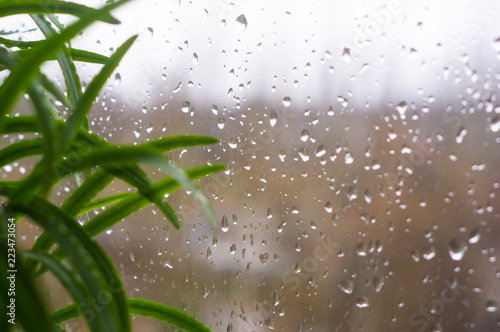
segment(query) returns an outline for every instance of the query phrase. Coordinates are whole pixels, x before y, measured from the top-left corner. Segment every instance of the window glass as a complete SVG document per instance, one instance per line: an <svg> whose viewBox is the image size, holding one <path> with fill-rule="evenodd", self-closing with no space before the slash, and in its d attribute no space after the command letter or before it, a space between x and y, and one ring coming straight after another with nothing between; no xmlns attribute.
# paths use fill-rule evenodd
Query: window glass
<svg viewBox="0 0 500 332"><path fill-rule="evenodd" d="M267 1L231 0L156 1L144 0L132 2L116 12L123 25L102 30L97 24L74 41L75 45L108 55L132 33L140 36L103 91L91 116L91 129L112 142L141 143L153 138L177 134L204 134L220 138L220 144L172 152L172 158L183 168L214 161L227 165L226 171L201 180L200 188L214 206L220 225L214 233L205 212L189 194L180 190L169 197L183 224L178 231L151 205L97 238L114 259L131 297L153 299L187 312L217 331L495 331L500 329L498 239L500 232L500 104L497 99L500 86L500 34L498 19L500 4L496 1ZM133 328L138 331L165 331L166 325L136 317ZM3 167L1 178L19 178L28 164ZM88 81L100 66L81 65L82 79ZM129 188L117 180L106 190L120 192ZM53 305L57 308L68 302L52 291ZM27 242L33 241L34 229L26 227L23 231ZM85 331L83 321L72 324L73 331ZM68 197L63 187L54 196ZM45 69L59 76L54 65ZM104 1L87 1L89 5L100 5ZM76 185L68 181L68 191Z"/></svg>

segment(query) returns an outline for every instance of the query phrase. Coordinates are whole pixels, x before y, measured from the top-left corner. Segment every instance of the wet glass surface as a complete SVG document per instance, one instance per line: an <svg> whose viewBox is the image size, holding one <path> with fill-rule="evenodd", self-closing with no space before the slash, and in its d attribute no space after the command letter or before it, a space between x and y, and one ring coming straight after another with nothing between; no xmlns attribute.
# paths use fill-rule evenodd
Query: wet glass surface
<svg viewBox="0 0 500 332"><path fill-rule="evenodd" d="M173 152L172 157L183 169L211 161L228 165L226 171L202 180L199 186L213 204L221 226L214 234L203 210L189 194L181 191L169 196L182 221L182 230L175 230L151 205L97 238L117 264L130 296L156 300L186 311L218 331L500 331L499 300L500 170L500 33L498 19L500 4L496 1L472 2L350 1L139 1L133 2L117 13L124 23L113 30L93 28L74 41L76 46L109 55L124 39L137 32L139 38L105 88L90 118L93 131L113 142L144 142L150 139L175 134L207 134L221 139L217 145ZM22 176L31 163L11 165L2 168L0 178L13 179ZM139 317L134 321L136 331L164 331L166 326ZM65 197L76 184L69 180L52 198ZM91 78L99 66L81 66L82 79ZM29 244L35 231L29 226L19 230ZM128 190L124 183L114 182L107 193ZM58 308L66 302L53 292L51 303ZM83 322L71 326L74 331L84 331Z"/></svg>

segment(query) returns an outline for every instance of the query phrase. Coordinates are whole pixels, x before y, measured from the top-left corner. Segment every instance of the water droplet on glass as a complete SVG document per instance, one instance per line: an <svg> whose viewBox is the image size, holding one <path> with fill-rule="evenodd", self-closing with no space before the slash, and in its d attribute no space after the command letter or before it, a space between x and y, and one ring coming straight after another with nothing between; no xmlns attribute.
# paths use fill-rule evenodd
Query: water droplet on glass
<svg viewBox="0 0 500 332"><path fill-rule="evenodd" d="M487 300L486 307L486 311L489 312L496 312L498 308L498 305L496 301L492 300L488 301Z"/></svg>
<svg viewBox="0 0 500 332"><path fill-rule="evenodd" d="M247 19L246 19L245 15L242 14L236 18L236 22L240 24L241 28L240 27L239 32L245 31L248 25Z"/></svg>
<svg viewBox="0 0 500 332"><path fill-rule="evenodd" d="M348 294L352 294L355 285L353 281L352 280L344 279L338 283L338 287L345 293Z"/></svg>
<svg viewBox="0 0 500 332"><path fill-rule="evenodd" d="M328 110L327 111L327 115L332 116L335 114L334 110L332 106L329 106Z"/></svg>
<svg viewBox="0 0 500 332"><path fill-rule="evenodd" d="M282 102L285 107L289 107L291 104L291 98L289 97L284 97L282 101Z"/></svg>
<svg viewBox="0 0 500 332"><path fill-rule="evenodd" d="M195 64L197 64L199 60L198 57L197 53L193 53L193 57L192 59Z"/></svg>
<svg viewBox="0 0 500 332"><path fill-rule="evenodd" d="M207 248L206 256L207 260L208 258L209 260L212 255L212 252L210 248L210 247Z"/></svg>
<svg viewBox="0 0 500 332"><path fill-rule="evenodd" d="M261 263L265 265L266 264L269 257L269 254L267 253L263 253L265 254L260 254L259 257Z"/></svg>
<svg viewBox="0 0 500 332"><path fill-rule="evenodd" d="M359 75L360 75L371 67L370 66L368 63L364 63L361 67L359 71Z"/></svg>
<svg viewBox="0 0 500 332"><path fill-rule="evenodd" d="M413 250L411 253L411 255L412 259L416 262L419 262L420 260L420 252L417 250Z"/></svg>
<svg viewBox="0 0 500 332"><path fill-rule="evenodd" d="M408 108L407 102L403 101L396 106L396 109L399 113L401 118L404 119L406 118L406 112Z"/></svg>
<svg viewBox="0 0 500 332"><path fill-rule="evenodd" d="M366 202L369 204L371 203L372 199L372 195L370 190L368 189L366 189L364 193L364 197Z"/></svg>
<svg viewBox="0 0 500 332"><path fill-rule="evenodd" d="M347 195L350 201L352 201L356 199L357 199L357 189L354 187L350 187L348 190Z"/></svg>
<svg viewBox="0 0 500 332"><path fill-rule="evenodd" d="M499 116L495 116L493 119L492 117L489 127L491 131L496 133L496 132L500 131L500 118Z"/></svg>
<svg viewBox="0 0 500 332"><path fill-rule="evenodd" d="M351 61L351 57L350 50L349 48L344 48L342 54L340 58L347 63L349 63Z"/></svg>
<svg viewBox="0 0 500 332"><path fill-rule="evenodd" d="M401 149L401 154L410 154L408 155L412 154L412 149L409 147L405 145L403 145Z"/></svg>
<svg viewBox="0 0 500 332"><path fill-rule="evenodd" d="M464 128L460 128L459 132L456 137L456 141L459 145L460 144L462 143L464 138L467 133L467 130Z"/></svg>
<svg viewBox="0 0 500 332"><path fill-rule="evenodd" d="M356 252L358 255L359 256L367 256L368 250L368 246L366 244L362 243L361 243L356 246Z"/></svg>
<svg viewBox="0 0 500 332"><path fill-rule="evenodd" d="M214 115L217 115L218 113L218 107L216 105L212 104L212 111Z"/></svg>
<svg viewBox="0 0 500 332"><path fill-rule="evenodd" d="M182 86L182 84L180 81L177 86L175 86L177 87L173 89L173 93L175 93L179 92Z"/></svg>
<svg viewBox="0 0 500 332"><path fill-rule="evenodd" d="M202 294L203 298L205 298L209 295L210 291L210 288L205 284L204 286L203 284L202 290Z"/></svg>
<svg viewBox="0 0 500 332"><path fill-rule="evenodd" d="M309 138L309 131L307 129L303 129L301 133L300 137L303 142L306 142Z"/></svg>
<svg viewBox="0 0 500 332"><path fill-rule="evenodd" d="M121 82L121 77L120 73L116 73L114 77L114 85L116 86L120 84Z"/></svg>
<svg viewBox="0 0 500 332"><path fill-rule="evenodd" d="M170 269L174 268L173 267L173 263L172 259L168 259L164 264L164 267L166 267Z"/></svg>
<svg viewBox="0 0 500 332"><path fill-rule="evenodd" d="M223 129L225 127L226 121L224 118L220 118L217 123L218 127L221 129Z"/></svg>
<svg viewBox="0 0 500 332"><path fill-rule="evenodd" d="M346 164L352 164L354 160L352 154L350 152L346 152L344 156L344 160Z"/></svg>
<svg viewBox="0 0 500 332"><path fill-rule="evenodd" d="M284 162L284 161L286 157L286 155L285 151L281 150L278 153L278 155L281 161Z"/></svg>
<svg viewBox="0 0 500 332"><path fill-rule="evenodd" d="M417 49L413 48L411 48L409 52L409 56L412 58L414 58L418 56L418 52Z"/></svg>
<svg viewBox="0 0 500 332"><path fill-rule="evenodd" d="M321 145L316 149L315 154L316 157L320 157L326 154L326 148L322 145Z"/></svg>
<svg viewBox="0 0 500 332"><path fill-rule="evenodd" d="M230 254L234 254L236 251L236 244L232 244L230 248Z"/></svg>
<svg viewBox="0 0 500 332"><path fill-rule="evenodd" d="M422 255L426 260L430 260L435 257L436 253L436 249L431 245L427 245L422 248Z"/></svg>
<svg viewBox="0 0 500 332"><path fill-rule="evenodd" d="M365 308L369 307L369 303L368 298L364 296L361 296L357 298L356 302L356 306L359 308Z"/></svg>
<svg viewBox="0 0 500 332"><path fill-rule="evenodd" d="M227 232L229 230L229 226L227 216L225 215L223 215L221 223L221 229L223 232Z"/></svg>
<svg viewBox="0 0 500 332"><path fill-rule="evenodd" d="M275 110L273 108L270 113L270 123L271 127L274 127L276 125L277 121L277 114Z"/></svg>
<svg viewBox="0 0 500 332"><path fill-rule="evenodd" d="M497 37L497 38L493 40L492 44L492 48L493 47L495 51L500 52L500 37Z"/></svg>
<svg viewBox="0 0 500 332"><path fill-rule="evenodd" d="M190 102L184 102L181 108L182 112L184 113L188 113L190 110L191 106Z"/></svg>
<svg viewBox="0 0 500 332"><path fill-rule="evenodd" d="M375 277L373 280L373 285L375 289L376 292L380 292L384 284L384 279L382 278Z"/></svg>
<svg viewBox="0 0 500 332"><path fill-rule="evenodd" d="M238 145L238 141L236 139L232 139L228 141L228 144L230 148L235 149Z"/></svg>
<svg viewBox="0 0 500 332"><path fill-rule="evenodd" d="M165 226L164 229L165 241L168 242L169 238L169 226Z"/></svg>
<svg viewBox="0 0 500 332"><path fill-rule="evenodd" d="M298 152L301 158L304 162L306 162L310 159L308 150L304 147L300 149L299 152Z"/></svg>
<svg viewBox="0 0 500 332"><path fill-rule="evenodd" d="M462 240L456 238L452 240L448 243L449 253L452 259L456 261L460 261L463 257L468 248L467 247Z"/></svg>
<svg viewBox="0 0 500 332"><path fill-rule="evenodd" d="M393 129L391 129L388 134L389 138L392 140L396 139L397 137L397 133L395 133Z"/></svg>
<svg viewBox="0 0 500 332"><path fill-rule="evenodd" d="M280 298L278 293L275 289L273 292L272 304L273 302L273 307L276 307L280 302Z"/></svg>
<svg viewBox="0 0 500 332"><path fill-rule="evenodd" d="M333 205L329 200L325 205L324 207L327 212L330 213L333 211Z"/></svg>
<svg viewBox="0 0 500 332"><path fill-rule="evenodd" d="M477 243L479 240L481 235L480 232L480 228L478 227L476 228L470 232L469 237L468 243L469 242L471 244Z"/></svg>

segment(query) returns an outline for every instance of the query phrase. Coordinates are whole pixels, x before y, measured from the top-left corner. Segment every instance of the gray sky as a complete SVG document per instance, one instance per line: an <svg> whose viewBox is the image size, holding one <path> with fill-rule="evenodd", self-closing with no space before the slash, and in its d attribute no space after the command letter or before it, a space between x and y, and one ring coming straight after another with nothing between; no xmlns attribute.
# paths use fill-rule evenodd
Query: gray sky
<svg viewBox="0 0 500 332"><path fill-rule="evenodd" d="M306 107L310 103L338 105L340 95L356 106L391 102L397 104L403 100L417 104L443 103L461 93L469 86L474 89L484 85L472 74L495 70L490 66L498 64L498 46L492 44L500 35L500 29L495 29L499 4L495 1L485 1L479 6L474 1L309 1L184 1L160 1L140 0L128 5L117 14L124 22L112 36L109 29L92 31L105 34L98 38L107 49L105 40L111 38L111 43L138 32L140 36L127 61L121 65L123 89L132 88L148 76L159 82L159 69L166 67L168 88L160 87L168 96L180 86L180 91L195 102L210 103L234 109L236 102L234 96L241 100L260 97L274 104L289 96L293 104Z"/></svg>

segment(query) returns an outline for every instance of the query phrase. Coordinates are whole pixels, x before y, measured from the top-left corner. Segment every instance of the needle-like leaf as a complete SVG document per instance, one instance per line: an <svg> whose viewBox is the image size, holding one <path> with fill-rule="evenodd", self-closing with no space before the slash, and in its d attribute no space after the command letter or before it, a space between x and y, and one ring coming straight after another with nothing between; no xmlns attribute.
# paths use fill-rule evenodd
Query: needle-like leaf
<svg viewBox="0 0 500 332"><path fill-rule="evenodd" d="M77 135L78 129L85 119L93 103L107 80L118 65L122 58L135 41L138 36L133 36L123 43L109 59L109 60L104 66L99 73L88 85L84 94L75 105L75 108L67 121L63 131L62 138L63 144L67 144Z"/></svg>
<svg viewBox="0 0 500 332"><path fill-rule="evenodd" d="M0 118L2 118L5 114L11 110L14 104L23 91L29 86L33 79L39 72L40 65L56 53L64 44L75 36L82 30L97 20L106 18L109 13L109 11L130 0L119 0L103 7L102 9L84 12L80 20L64 29L61 33L50 38L38 49L20 62L3 83L0 89L0 103L2 106L0 109ZM8 9L12 7L10 2L6 4L4 2L0 8L0 13L5 14ZM35 6L40 6L39 0L35 0Z"/></svg>
<svg viewBox="0 0 500 332"><path fill-rule="evenodd" d="M118 274L104 250L83 231L78 223L58 208L42 198L34 197L33 199L18 205L11 205L12 209L26 214L48 231L65 251L76 270L87 286L91 295L89 304L92 308L91 314L101 326L101 331L130 331L130 325L128 309L125 303L125 293ZM106 301L98 300L105 295L109 299Z"/></svg>
<svg viewBox="0 0 500 332"><path fill-rule="evenodd" d="M0 2L0 17L3 17L11 15L31 13L32 14L36 13L41 14L55 13L68 14L83 17L90 14L101 15L94 9L78 4L69 2L53 0L10 0L8 1ZM109 23L116 24L121 23L116 19L114 18L106 12L103 16L95 19Z"/></svg>
<svg viewBox="0 0 500 332"><path fill-rule="evenodd" d="M36 116L31 115L25 116L17 116L15 117L11 116L5 115L2 117L0 117L0 134L21 133L36 133L40 131L40 126L39 121Z"/></svg>
<svg viewBox="0 0 500 332"><path fill-rule="evenodd" d="M137 298L133 299L128 298L128 303L131 314L142 316L159 320L180 328L188 332L211 332L212 330L194 318L179 310L154 301ZM80 316L76 305L73 304L60 309L50 316L56 322L61 323L76 318Z"/></svg>
<svg viewBox="0 0 500 332"><path fill-rule="evenodd" d="M69 100L71 105L76 105L81 97L82 93L81 83L70 53L68 49L65 45L62 45L60 50L57 50L56 57L62 71ZM46 38L50 38L58 34L54 28L50 24L47 20L44 15L36 14L32 14L31 17L40 29Z"/></svg>
<svg viewBox="0 0 500 332"><path fill-rule="evenodd" d="M93 309L88 300L92 296L87 286L76 271L59 260L55 259L51 256L44 253L32 251L28 251L23 253L24 256L41 263L53 273L58 279L63 287L67 290L78 305L78 309L79 315L87 315L86 320L91 330L96 331L101 327L98 320L93 318L91 315Z"/></svg>
<svg viewBox="0 0 500 332"><path fill-rule="evenodd" d="M29 91L30 98L33 104L33 106L38 116L43 137L44 153L43 164L46 168L50 168L53 163L60 148L60 139L58 134L60 134L57 130L57 125L55 122L56 112L53 108L52 104L48 98L44 93L42 89L42 85L36 81L32 85ZM46 189L50 189L51 185L50 178L44 178L43 184Z"/></svg>
<svg viewBox="0 0 500 332"><path fill-rule="evenodd" d="M49 320L44 309L44 306L33 284L33 280L23 267L22 260L16 255L8 256L8 254L21 249L9 246L8 243L14 243L9 240L7 228L8 219L4 209L0 206L0 251L3 255L0 255L0 290L1 288L0 300L7 308L2 309L3 315L9 318L13 318L24 326L28 331L51 331ZM9 291L12 282L15 286L15 297L9 296ZM15 300L13 307L14 317L8 315L12 310L6 306L11 305L11 299ZM12 327L12 323L7 323L8 328L1 329L7 332ZM7 259L15 256L14 260ZM14 249L9 252L9 248Z"/></svg>
<svg viewBox="0 0 500 332"><path fill-rule="evenodd" d="M15 161L42 153L43 143L43 138L32 138L16 142L0 150L0 168Z"/></svg>
<svg viewBox="0 0 500 332"><path fill-rule="evenodd" d="M68 48L70 55L73 61L77 61L89 63L101 64L105 64L109 61L109 57L99 54L83 50L71 48ZM32 49L25 49L14 52L22 59L29 55L29 53L33 51ZM52 60L56 60L56 57L49 57L48 61Z"/></svg>
<svg viewBox="0 0 500 332"><path fill-rule="evenodd" d="M150 201L140 193L127 193L121 200L98 215L87 223L84 227L87 233L92 237L101 233L135 212L148 205ZM153 190L152 195L159 198L180 188L182 185L170 176L157 182L152 186ZM196 180L206 176L223 170L226 166L219 164L195 167L186 171L191 180ZM37 240L33 248L35 250L46 251L53 245L54 241L48 233L43 233ZM53 253L60 256L61 252L59 249ZM0 195L2 193L0 185ZM84 209L78 213L83 213ZM41 270L38 274L43 273ZM58 257L64 257L64 255Z"/></svg>
<svg viewBox="0 0 500 332"><path fill-rule="evenodd" d="M0 71L6 70L8 75L0 87L0 135L28 133L36 134L35 138L22 138L0 150L0 168L27 157L41 155L41 159L26 178L18 181L0 181L0 196L8 198L4 203L16 223L25 214L45 229L31 250L25 253L26 261L19 264L19 275L15 282L21 285L15 299L20 301L17 311L20 324L18 331L65 331L45 316L31 279L50 269L76 302L50 316L58 322L80 315L84 315L92 332L109 331L130 332L130 313L158 319L188 331L209 332L208 328L183 312L156 302L139 299L127 299L120 277L106 252L91 238L149 204L154 203L177 229L181 226L173 207L166 201L166 195L184 186L201 204L215 229L215 214L210 204L193 181L207 175L224 169L224 165L205 165L183 172L163 153L173 149L216 143L215 138L196 135L183 135L159 138L140 145L127 145L111 144L89 131L88 114L100 91L136 38L130 38L109 58L95 53L71 48L71 39L96 20L118 23L109 12L129 0L108 1L106 6L98 10L73 3L56 0L0 0L0 17L29 13L47 39L35 41L17 41L0 37ZM60 181L70 174L74 175L79 186L59 208L45 198ZM103 64L102 70L90 81L83 93L74 61ZM66 85L67 97L58 86L40 71L41 64L50 60L58 60ZM94 200L115 178L125 181L138 191L107 196ZM28 93L35 115L14 117L9 115L22 93ZM83 226L75 220L76 216L101 207L107 208ZM144 164L168 174L166 178L155 183L144 169ZM65 28L55 13L72 14L80 19ZM0 213L0 247L4 249L5 220L2 206ZM8 284L2 276L0 302L5 302ZM55 106L62 104L69 116L66 122ZM5 318L0 318L0 330L11 330ZM0 258L1 271L7 271L7 260ZM55 242L58 246L52 253L48 252ZM85 179L80 181L79 175L83 170ZM0 30L0 35L10 34Z"/></svg>

